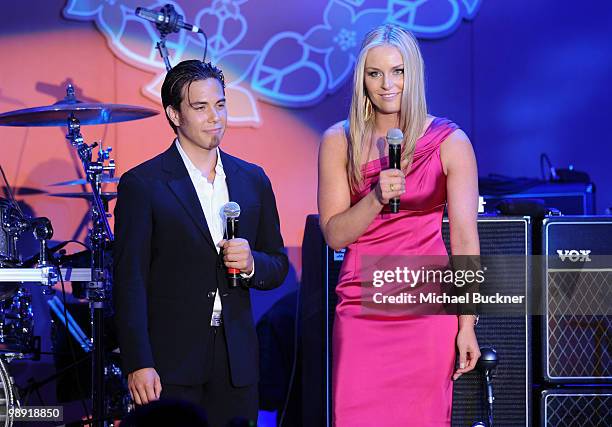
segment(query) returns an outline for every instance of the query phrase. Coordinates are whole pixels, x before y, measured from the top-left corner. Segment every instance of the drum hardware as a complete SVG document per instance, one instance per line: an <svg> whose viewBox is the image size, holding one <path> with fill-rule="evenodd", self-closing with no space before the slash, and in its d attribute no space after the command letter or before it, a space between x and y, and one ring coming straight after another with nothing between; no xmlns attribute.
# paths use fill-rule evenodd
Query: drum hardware
<svg viewBox="0 0 612 427"><path fill-rule="evenodd" d="M125 416L125 414L133 409L127 386L117 360L113 360L116 356L112 353L106 358L108 359L104 369L105 378L107 385L107 392L105 398L105 404L107 416L105 420L110 421ZM12 391L14 398L14 405L19 406L21 402L28 402L29 398L32 393L38 394L40 389L46 385L61 378L91 359L91 352L88 352L77 360L57 371L53 374L41 380L37 381L30 379L25 387L15 387ZM0 388L0 421L2 420L1 403L2 390ZM84 420L80 425L90 425L91 420Z"/></svg>
<svg viewBox="0 0 612 427"><path fill-rule="evenodd" d="M55 353L59 358L55 360L58 373L50 379L58 379L67 375L62 381L58 381L57 387L63 386L63 390L57 389L59 402L83 399L85 395L80 387L74 389L74 380L70 379L69 371L73 371L75 379L81 378L78 373L86 367L81 366L83 361L88 361L93 351L93 346L85 331L79 326L79 322L86 321L84 317L87 308L84 304L74 303L69 312L68 305L63 304L62 300L58 295L47 302L52 308L53 324L58 326L63 324L64 328L54 327L52 337ZM131 402L126 382L119 367L118 353L106 351L105 356L104 376L105 380L105 407L107 419L122 417L129 411ZM105 346L110 349L116 347L112 329L107 329L105 336ZM73 350L73 338L79 343L81 350ZM36 383L39 387L49 382L46 378ZM61 351L67 346L71 349L70 354ZM29 392L36 388L36 384L31 384Z"/></svg>
<svg viewBox="0 0 612 427"><path fill-rule="evenodd" d="M47 194L47 192L43 190L37 188L29 187L15 187L17 188L13 188L13 194L17 195L26 196L33 196L38 195ZM8 187L4 186L0 186L0 193L5 194L8 192Z"/></svg>
<svg viewBox="0 0 612 427"><path fill-rule="evenodd" d="M10 297L0 301L0 352L8 362L15 358L21 359L28 357L34 360L39 360L40 356L40 337L34 337L34 319L32 309L32 300L30 292L23 287L19 287L14 294Z"/></svg>
<svg viewBox="0 0 612 427"><path fill-rule="evenodd" d="M70 192L68 193L54 193L49 195L53 197L70 198L75 198L86 199L91 203L94 199L93 193L89 192ZM117 197L117 192L101 192L100 196L102 200L103 208L105 212L109 210L109 202Z"/></svg>
<svg viewBox="0 0 612 427"><path fill-rule="evenodd" d="M74 198L79 198L86 199L92 201L94 197L92 192L68 192L66 193L53 193L48 195L53 197ZM108 203L108 201L115 199L117 196L117 192L101 192L100 195L104 203Z"/></svg>
<svg viewBox="0 0 612 427"><path fill-rule="evenodd" d="M14 193L9 183L3 168L0 164L0 172L5 184L5 193L8 195L8 199L0 199L0 267L10 267L18 265L21 261L17 253L17 241L20 235L27 230L29 226L29 222L16 201L14 195Z"/></svg>
<svg viewBox="0 0 612 427"><path fill-rule="evenodd" d="M114 123L145 118L158 114L155 110L134 106L115 104L83 103L76 99L74 87L68 84L66 98L52 105L13 111L0 114L0 125L13 126L67 126L66 140L75 148L81 161L86 180L90 185L92 192L86 196L82 194L69 197L84 197L92 200L92 227L89 232L92 254L86 289L86 297L89 302L92 326L92 377L93 425L98 426L104 425L105 414L104 393L104 377L105 371L103 337L104 304L110 295L110 275L105 271L104 250L113 240L113 234L108 221L109 216L107 202L115 196L105 197L100 191L101 185L109 179L113 181L115 165L110 156L111 148L104 149L98 143L86 144L80 131L80 125L88 125ZM49 291L58 280L76 280L67 275L63 278L60 274L69 272L54 267L47 255L46 237L51 228L41 222L33 227L39 232L41 249L38 273L27 273L36 276L35 281L40 281ZM95 161L91 158L96 148L98 153ZM14 272L5 274L13 277L18 275Z"/></svg>
<svg viewBox="0 0 612 427"><path fill-rule="evenodd" d="M56 266L49 260L48 242L53 236L53 229L50 220L45 217L32 219L30 223L34 236L39 242L39 252L38 269L42 270L43 277L46 277L46 283L43 283L43 295L50 295L54 293L53 286L58 280L57 276L58 274Z"/></svg>
<svg viewBox="0 0 612 427"><path fill-rule="evenodd" d="M23 402L27 402L31 393L35 391L38 392L39 389L49 383L63 376L70 370L84 362L85 362L90 358L90 354L86 354L85 356L62 369L62 370L56 372L52 375L39 381L35 381L32 377L28 382L28 386L18 387L19 395L23 401Z"/></svg>
<svg viewBox="0 0 612 427"><path fill-rule="evenodd" d="M80 130L79 121L72 112L67 121L68 127L67 139L76 150L81 160L84 171L92 190L92 220L93 224L89 234L92 250L91 279L87 286L86 297L90 304L92 327L93 355L92 372L92 397L93 407L92 414L94 419L105 419L104 388L104 346L103 342L104 328L104 305L110 290L110 279L104 267L104 250L105 242L112 242L114 237L108 221L109 215L100 195L100 189L101 185L98 176L105 172L114 172L114 162L110 157L110 148L98 150L97 161L92 161L93 150L98 144L87 145L83 140ZM69 86L67 96L74 95L73 88ZM95 426L103 426L104 422L100 421L94 422ZM108 165L105 164L108 159Z"/></svg>
<svg viewBox="0 0 612 427"><path fill-rule="evenodd" d="M21 359L27 358L33 360L39 360L41 351L40 337L34 335L33 327L34 319L32 310L31 297L29 291L21 286L20 282L31 282L40 283L48 294L52 292L52 288L59 278L74 281L88 281L91 277L91 269L81 268L76 269L70 268L58 268L51 265L40 268L0 268L0 283L4 289L5 283L9 285L0 302L0 353L7 364L16 358Z"/></svg>
<svg viewBox="0 0 612 427"><path fill-rule="evenodd" d="M13 384L13 380L8 371L6 365L4 358L0 356L0 425L7 427L13 426L13 417L8 415L10 410L20 407L18 393Z"/></svg>
<svg viewBox="0 0 612 427"><path fill-rule="evenodd" d="M62 323L85 352L92 352L92 345L87 336L77 323L70 313L67 310L62 301L56 296L55 297L47 301L48 304L61 323ZM65 312L67 316L63 316Z"/></svg>
<svg viewBox="0 0 612 427"><path fill-rule="evenodd" d="M57 263L65 268L70 268L78 270L86 266L90 272L92 255L91 249L87 248L85 250L70 254L63 253L64 251L59 250L59 257L57 257ZM88 279L87 281L74 281L73 279L71 284L73 297L80 299L86 299ZM105 253L104 260L106 269L110 272L112 271L112 249L110 245L104 248Z"/></svg>
<svg viewBox="0 0 612 427"><path fill-rule="evenodd" d="M10 200L0 199L0 267L18 265L21 260L19 258L17 252L17 240L22 231L23 226L19 219L18 212Z"/></svg>
<svg viewBox="0 0 612 427"><path fill-rule="evenodd" d="M89 267L89 262L77 265L67 261L73 259L71 258L83 252L80 252L66 256L66 251L64 248L71 243L76 243L88 250L84 252L90 253L89 247L80 241L71 239L59 243L52 247L49 247L47 251L49 256L53 256L53 264L64 267ZM31 257L21 262L19 268L25 268L34 267L38 265L40 254L36 253Z"/></svg>
<svg viewBox="0 0 612 427"><path fill-rule="evenodd" d="M67 87L67 94L64 99L52 105L18 110L0 114L0 125L5 126L34 127L65 127L67 118L73 116L82 125L90 125L114 123L143 119L159 114L155 110L142 107L118 104L84 103L76 99L73 87L70 83Z"/></svg>
<svg viewBox="0 0 612 427"><path fill-rule="evenodd" d="M37 268L2 268L0 271L0 282L38 282L45 286L50 286L49 281L49 277L44 270ZM56 271L57 273L61 272L62 278L66 281L71 281L86 282L91 280L91 269L87 268L75 268L69 267L67 268L61 268Z"/></svg>
<svg viewBox="0 0 612 427"><path fill-rule="evenodd" d="M68 181L51 184L49 186L68 186L83 185L87 185L88 183L86 179L77 179ZM113 183L119 183L120 178L108 175L109 174L103 174L98 177L99 181L98 182L102 184Z"/></svg>
<svg viewBox="0 0 612 427"><path fill-rule="evenodd" d="M55 296L47 302L55 316L53 320L64 326L63 331L68 331L72 337L77 341L84 354L83 356L71 350L72 360L69 365L63 367L50 376L38 381L30 380L27 385L19 390L20 395L24 401L33 393L37 393L40 388L53 381L60 379L90 360L94 349L92 343L85 332L68 310L59 296ZM106 385L104 398L105 410L108 420L123 416L130 408L131 402L126 382L123 377L116 354L105 354L104 376ZM83 392L77 389L78 394ZM90 419L87 423L91 423Z"/></svg>

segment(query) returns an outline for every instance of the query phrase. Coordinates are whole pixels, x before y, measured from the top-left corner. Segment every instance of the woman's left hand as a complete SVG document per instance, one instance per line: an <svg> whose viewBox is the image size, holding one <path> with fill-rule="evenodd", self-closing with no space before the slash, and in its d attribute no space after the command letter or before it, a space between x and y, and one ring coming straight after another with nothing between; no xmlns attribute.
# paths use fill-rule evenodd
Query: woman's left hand
<svg viewBox="0 0 612 427"><path fill-rule="evenodd" d="M453 380L457 380L461 375L474 369L478 360L481 355L473 326L467 325L460 328L456 339L456 343L459 353L459 367L455 372L453 376Z"/></svg>

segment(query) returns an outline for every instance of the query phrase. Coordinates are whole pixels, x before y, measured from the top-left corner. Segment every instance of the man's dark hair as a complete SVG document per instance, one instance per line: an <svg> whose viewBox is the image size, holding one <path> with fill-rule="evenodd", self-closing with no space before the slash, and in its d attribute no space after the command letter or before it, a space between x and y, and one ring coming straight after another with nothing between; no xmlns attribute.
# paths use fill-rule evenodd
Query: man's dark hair
<svg viewBox="0 0 612 427"><path fill-rule="evenodd" d="M187 60L179 63L168 72L164 80L161 90L161 95L163 107L165 112L167 106L172 106L176 111L180 111L180 105L182 101L183 90L186 88L185 93L188 93L190 85L195 81L204 80L211 78L217 79L221 85L225 95L225 82L222 70L209 62L207 63L200 60ZM166 116L170 125L176 134L178 131L166 112Z"/></svg>

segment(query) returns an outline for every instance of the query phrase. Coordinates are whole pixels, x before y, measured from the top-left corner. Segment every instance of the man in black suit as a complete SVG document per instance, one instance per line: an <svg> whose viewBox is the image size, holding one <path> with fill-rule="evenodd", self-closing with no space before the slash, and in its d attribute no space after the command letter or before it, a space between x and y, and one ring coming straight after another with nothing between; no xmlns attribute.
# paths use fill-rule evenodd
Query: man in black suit
<svg viewBox="0 0 612 427"><path fill-rule="evenodd" d="M165 152L125 173L121 178L115 212L114 271L114 297L120 349L130 391L137 405L165 397L194 401L206 408L211 426L223 426L232 418L239 416L257 420L258 347L248 288L269 289L279 286L287 275L288 263L281 235L275 199L269 179L261 168L222 152L218 147L225 131L227 116L223 74L218 68L198 60L183 61L169 71L162 86L162 101L168 120L177 137ZM225 241L222 208L229 200L240 204L239 237ZM227 268L238 269L243 281L243 287L229 288L226 276Z"/></svg>

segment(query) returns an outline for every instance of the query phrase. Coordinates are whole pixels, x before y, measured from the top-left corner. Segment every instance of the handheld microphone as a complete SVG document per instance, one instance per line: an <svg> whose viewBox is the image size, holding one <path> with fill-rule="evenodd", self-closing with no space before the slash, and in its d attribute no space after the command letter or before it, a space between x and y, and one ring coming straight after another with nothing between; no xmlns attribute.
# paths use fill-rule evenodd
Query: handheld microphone
<svg viewBox="0 0 612 427"><path fill-rule="evenodd" d="M225 236L227 240L233 239L238 237L238 231L240 210L240 206L235 202L229 202L223 206L222 210L223 214L226 219L226 227ZM227 268L227 272L226 276L228 280L228 284L229 288L235 288L239 287L241 283L240 270L233 268Z"/></svg>
<svg viewBox="0 0 612 427"><path fill-rule="evenodd" d="M203 33L203 31L198 27L194 25L183 22L183 16L179 15L171 4L168 4L161 8L159 12L141 7L137 7L135 11L136 16L156 24L157 28L162 32L168 33L177 32L181 29L196 33Z"/></svg>
<svg viewBox="0 0 612 427"><path fill-rule="evenodd" d="M401 130L396 128L393 128L388 130L386 137L387 142L389 147L389 169L401 169L401 146L403 139L403 134ZM390 200L390 208L392 213L398 213L400 204L400 197L396 197Z"/></svg>

